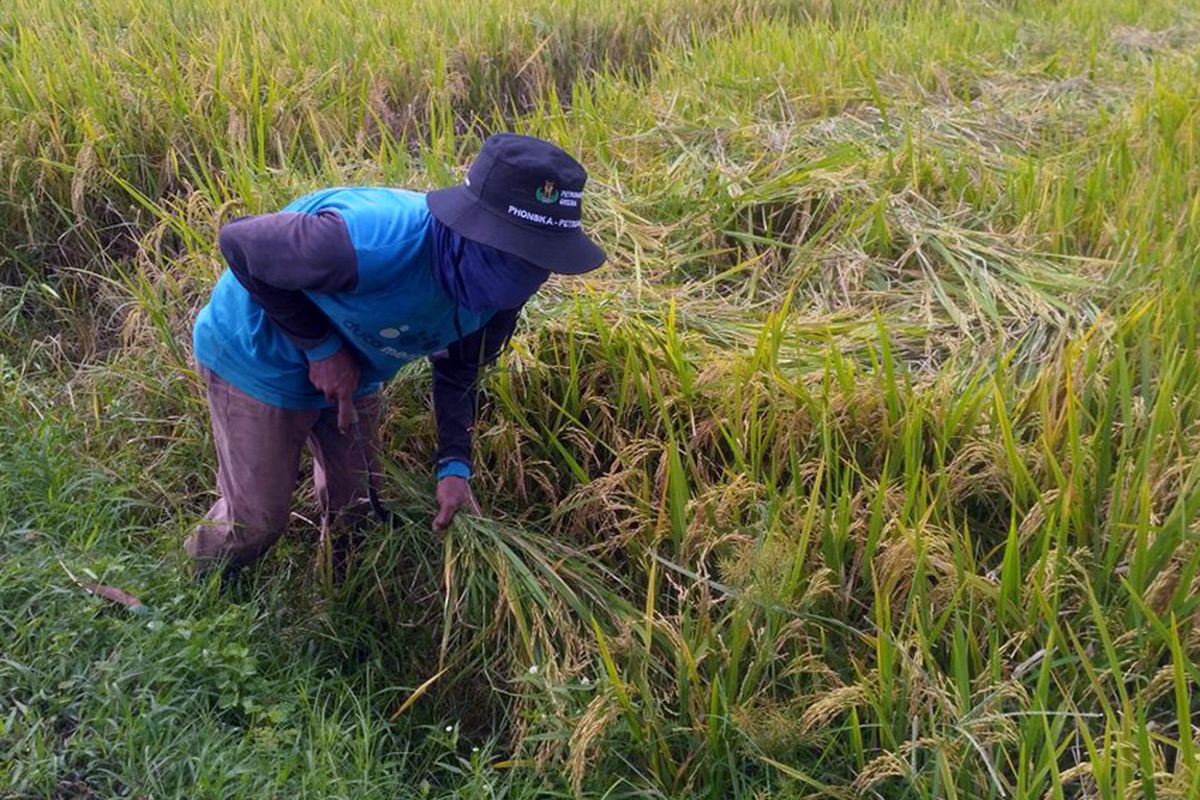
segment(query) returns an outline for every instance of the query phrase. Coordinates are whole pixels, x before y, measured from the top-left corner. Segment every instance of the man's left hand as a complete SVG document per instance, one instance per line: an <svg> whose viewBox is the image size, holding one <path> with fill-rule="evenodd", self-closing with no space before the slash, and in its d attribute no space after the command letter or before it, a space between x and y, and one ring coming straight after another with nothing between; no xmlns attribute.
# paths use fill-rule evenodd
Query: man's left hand
<svg viewBox="0 0 1200 800"><path fill-rule="evenodd" d="M439 511L433 522L434 531L442 531L449 527L456 513L461 510L474 514L480 513L480 509L473 495L468 481L464 478L456 476L448 476L439 480L437 488L437 498L439 506Z"/></svg>

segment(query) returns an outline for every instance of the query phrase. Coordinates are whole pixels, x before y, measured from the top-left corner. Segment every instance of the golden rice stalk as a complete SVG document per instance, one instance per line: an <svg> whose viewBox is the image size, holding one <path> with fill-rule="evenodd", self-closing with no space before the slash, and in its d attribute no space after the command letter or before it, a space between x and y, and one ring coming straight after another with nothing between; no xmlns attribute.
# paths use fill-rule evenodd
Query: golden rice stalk
<svg viewBox="0 0 1200 800"><path fill-rule="evenodd" d="M866 689L858 683L833 689L820 695L800 717L800 733L806 733L816 728L826 726L834 717L841 713L866 702L867 696Z"/></svg>
<svg viewBox="0 0 1200 800"><path fill-rule="evenodd" d="M879 558L877 567L884 586L888 588L894 597L903 597L911 588L911 580L917 569L918 561L923 561L928 576L937 580L930 597L934 604L952 599L958 586L958 577L953 555L955 545L953 534L933 526L923 526L916 528L904 527L886 543Z"/></svg>
<svg viewBox="0 0 1200 800"><path fill-rule="evenodd" d="M864 794L874 786L890 778L906 778L909 774L909 766L905 759L894 753L889 752L881 755L865 765L854 781L854 787L857 792Z"/></svg>
<svg viewBox="0 0 1200 800"><path fill-rule="evenodd" d="M1145 600L1147 604L1156 615L1162 616L1167 609L1179 585L1180 575L1185 557L1191 554L1186 552L1184 548L1179 548L1165 567L1154 579L1146 590L1145 595Z"/></svg>
<svg viewBox="0 0 1200 800"><path fill-rule="evenodd" d="M608 726L619 714L620 708L612 691L608 688L595 696L589 704L570 737L568 745L569 752L567 766L571 780L572 789L576 797L582 797L582 783L592 760L591 755L594 745Z"/></svg>

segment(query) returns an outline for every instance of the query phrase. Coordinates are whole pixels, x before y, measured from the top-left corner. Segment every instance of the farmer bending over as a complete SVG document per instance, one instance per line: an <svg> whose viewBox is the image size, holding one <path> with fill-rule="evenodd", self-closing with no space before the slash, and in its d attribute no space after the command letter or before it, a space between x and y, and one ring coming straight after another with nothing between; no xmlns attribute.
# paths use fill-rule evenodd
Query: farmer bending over
<svg viewBox="0 0 1200 800"><path fill-rule="evenodd" d="M500 134L487 138L464 183L425 194L392 188L332 188L305 195L277 213L236 219L220 229L219 244L228 266L194 325L194 349L207 389L218 462L218 500L184 545L198 569L237 568L259 558L285 531L303 445L314 454L314 484L323 515L322 533L362 519L373 495L380 387L404 365L420 357L430 357L438 441L436 530L447 527L459 509L476 509L469 485L476 384L481 366L493 363L511 335L522 307L552 273L581 274L601 266L606 255L580 228L582 193L587 175L578 161L550 143L524 136Z"/></svg>

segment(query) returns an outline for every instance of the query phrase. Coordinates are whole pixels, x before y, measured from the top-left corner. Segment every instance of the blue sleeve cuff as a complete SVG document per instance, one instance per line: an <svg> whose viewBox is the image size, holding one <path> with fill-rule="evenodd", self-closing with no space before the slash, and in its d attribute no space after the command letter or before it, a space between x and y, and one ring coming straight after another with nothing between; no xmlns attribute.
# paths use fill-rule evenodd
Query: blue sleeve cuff
<svg viewBox="0 0 1200 800"><path fill-rule="evenodd" d="M451 459L440 465L436 472L436 477L439 481L446 477L453 476L468 479L472 477L472 471L470 465L463 461L456 459Z"/></svg>
<svg viewBox="0 0 1200 800"><path fill-rule="evenodd" d="M340 336L336 332L332 332L313 347L304 351L307 358L310 362L320 360L331 356L341 349L342 343Z"/></svg>

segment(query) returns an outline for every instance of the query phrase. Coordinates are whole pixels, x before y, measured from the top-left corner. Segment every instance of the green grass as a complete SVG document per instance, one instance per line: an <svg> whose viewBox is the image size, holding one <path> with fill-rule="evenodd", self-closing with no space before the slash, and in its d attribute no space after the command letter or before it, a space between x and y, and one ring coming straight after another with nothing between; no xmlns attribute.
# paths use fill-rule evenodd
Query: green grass
<svg viewBox="0 0 1200 800"><path fill-rule="evenodd" d="M215 0L9 0L0 14L0 797L573 797L1188 798L1200 796L1195 760L1200 648L1200 357L1197 262L1200 251L1200 6L1190 0L964 1L740 0L562 3ZM210 502L215 464L187 332L221 266L214 244L219 223L324 184L381 182L426 189L456 179L488 132L505 128L550 137L581 157L593 176L584 220L613 256L600 274L548 284L489 383L479 426L477 490L487 513L432 535L432 434L425 367L415 364L386 389L387 499L398 520L376 530L348 585L331 593L314 576L313 502L301 491L292 531L266 560L228 589L189 578L179 542ZM69 577L124 587L146 603L139 614L86 594Z"/></svg>

